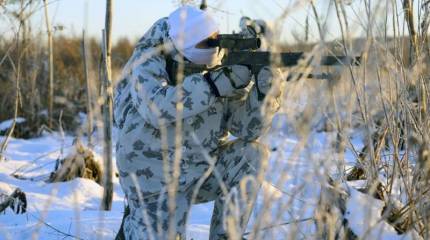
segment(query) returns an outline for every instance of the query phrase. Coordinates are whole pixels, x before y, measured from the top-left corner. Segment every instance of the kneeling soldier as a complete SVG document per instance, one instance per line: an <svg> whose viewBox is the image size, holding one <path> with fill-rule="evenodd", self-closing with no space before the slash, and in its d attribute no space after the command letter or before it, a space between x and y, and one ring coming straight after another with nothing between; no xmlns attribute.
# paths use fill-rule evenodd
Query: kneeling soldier
<svg viewBox="0 0 430 240"><path fill-rule="evenodd" d="M223 239L234 233L240 236L245 230L257 191L263 179L268 156L267 148L257 141L260 135L269 128L271 116L279 109L279 95L271 91L270 98L260 100L258 91L266 95L279 72L268 68L263 68L258 75L258 90L247 67L238 65L226 67L214 71L184 76L183 81L174 83L169 76L166 64L167 59L211 66L217 65L222 56L222 50L208 47L207 40L217 36L219 28L209 13L190 6L184 6L172 13L169 17L158 20L140 40L124 70L123 77L117 86L114 104L115 124L119 131L116 147L117 166L120 174L120 182L128 201L130 212L124 220L124 234L126 239L185 239L185 227L191 204L215 201L210 230L210 239ZM227 137L231 134L235 140Z"/></svg>

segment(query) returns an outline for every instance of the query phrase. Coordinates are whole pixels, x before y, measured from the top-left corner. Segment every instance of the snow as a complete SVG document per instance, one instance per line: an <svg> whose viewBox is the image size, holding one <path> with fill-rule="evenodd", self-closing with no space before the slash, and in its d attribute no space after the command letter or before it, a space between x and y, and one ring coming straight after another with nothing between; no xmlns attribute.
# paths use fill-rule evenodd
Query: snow
<svg viewBox="0 0 430 240"><path fill-rule="evenodd" d="M398 235L394 228L382 219L380 214L383 209L384 203L366 194L364 194L353 188L350 188L351 196L347 204L346 217L353 232L365 239L397 240L420 239L412 233L409 233L405 235Z"/></svg>
<svg viewBox="0 0 430 240"><path fill-rule="evenodd" d="M114 193L112 210L108 212L100 210L102 187L93 181L79 178L72 181L52 184L41 181L54 169L55 161L65 156L71 149L73 137L52 133L41 137L27 140L11 138L6 153L6 161L0 163L0 193L9 194L18 187L27 194L28 212L17 216L9 209L0 216L0 239L63 239L69 234L84 239L113 239L120 226L124 204L124 195L120 187L118 178L114 177ZM311 238L316 231L314 223L311 219L318 202L325 171L335 172L335 157L326 152L326 147L333 137L328 134L313 134L304 145L302 140L280 131L270 135L266 140L272 150L266 181L262 187L249 223L247 231L251 231L257 219L262 219L261 225L269 227L264 232L263 239L304 238ZM347 218L354 232L368 239L413 239L408 236L399 236L392 227L379 218L383 203L357 191L350 185L350 199L347 203ZM213 202L193 206L188 220L187 239L208 239ZM20 180L11 176L15 172L33 180ZM352 161L353 155L349 150L344 157ZM103 151L99 147L94 150L99 154ZM100 154L95 157L100 161ZM281 225L287 222L292 224ZM1 142L5 137L0 137Z"/></svg>
<svg viewBox="0 0 430 240"><path fill-rule="evenodd" d="M346 216L349 220L349 223L353 231L360 236L366 236L372 239L380 239L383 235L384 239L398 239L395 230L389 225L383 221L381 221L380 214L382 211L384 204L382 201L375 200L374 198L366 194L361 193L355 189L351 189L351 197L347 204Z"/></svg>
<svg viewBox="0 0 430 240"><path fill-rule="evenodd" d="M56 239L64 237L63 233L57 232L54 228L69 234L79 236L85 239L91 239L99 237L109 239L114 237L122 219L123 203L123 194L116 177L114 181L113 211L105 212L99 210L103 189L96 182L86 179L78 178L68 182L48 183L41 181L19 180L9 175L20 169L17 173L23 174L27 177L37 178L38 176L45 179L54 168L56 160L65 156L70 150L73 139L70 135L63 138L57 134L50 134L39 138L28 140L11 138L6 154L7 161L0 164L0 193L10 194L15 188L19 188L26 193L28 204L26 213L22 215L14 215L9 208L4 215L0 215L0 239L31 239L35 233L41 239ZM0 141L4 140L0 136Z"/></svg>
<svg viewBox="0 0 430 240"><path fill-rule="evenodd" d="M0 124L0 132L4 131L8 129L12 126L13 122L13 119L9 119L11 120L2 121ZM17 117L16 119L16 123L22 123L26 121L24 118Z"/></svg>

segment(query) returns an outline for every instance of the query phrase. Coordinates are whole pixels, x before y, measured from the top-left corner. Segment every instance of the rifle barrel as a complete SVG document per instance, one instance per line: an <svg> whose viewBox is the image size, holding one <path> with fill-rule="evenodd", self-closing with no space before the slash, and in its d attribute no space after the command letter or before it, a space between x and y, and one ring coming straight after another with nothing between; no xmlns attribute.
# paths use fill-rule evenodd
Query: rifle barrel
<svg viewBox="0 0 430 240"><path fill-rule="evenodd" d="M261 46L261 39L259 38L247 38L240 34L219 34L216 39L208 39L208 46L213 47L218 47L232 50L236 51L243 50L256 50L260 48Z"/></svg>
<svg viewBox="0 0 430 240"><path fill-rule="evenodd" d="M233 65L238 64L250 66L267 66L274 65L280 67L289 67L297 65L301 59L304 59L304 52L287 52L279 53L263 52L237 51L235 52L229 52L227 57L223 59L223 65ZM321 59L320 65L324 66L345 65L359 65L360 63L361 57L339 56L322 56ZM276 59L279 59L278 64L276 64ZM313 60L312 56L309 61Z"/></svg>
<svg viewBox="0 0 430 240"><path fill-rule="evenodd" d="M241 65L249 66L253 74L257 74L260 70L262 68L266 66L283 67L290 67L298 65L301 60L304 59L304 52L288 52L278 53L264 52L242 51L229 51L227 55L223 59L221 65L210 69L205 65L199 65L190 63L186 63L183 69L185 77L194 73L200 73L204 71L211 71L224 66ZM347 65L351 65L356 66L360 65L361 57L341 56L322 56L320 60L320 65L324 66ZM169 75L172 81L176 84L176 75L179 68L179 63L170 58L167 58L166 63ZM306 78L325 79L331 79L330 74L309 74ZM311 57L306 64L310 64L314 57ZM292 74L287 79L287 81L294 79L293 78ZM280 61L276 61L277 57Z"/></svg>

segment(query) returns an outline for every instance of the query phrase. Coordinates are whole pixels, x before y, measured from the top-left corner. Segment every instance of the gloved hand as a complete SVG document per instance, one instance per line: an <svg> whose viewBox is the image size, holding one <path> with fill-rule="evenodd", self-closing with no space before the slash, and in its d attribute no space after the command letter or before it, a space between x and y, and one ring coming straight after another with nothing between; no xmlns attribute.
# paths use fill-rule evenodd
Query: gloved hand
<svg viewBox="0 0 430 240"><path fill-rule="evenodd" d="M269 91L274 83L282 80L283 79L282 72L277 68L271 68L267 66L263 68L262 68L258 74L257 77L257 85L258 89L261 94L266 95ZM279 88L273 95L276 97L281 93Z"/></svg>
<svg viewBox="0 0 430 240"><path fill-rule="evenodd" d="M248 86L250 82L251 78L251 71L246 66L238 65L231 66L225 67L215 71L211 72L207 75L206 74L206 79L210 85L215 95L222 97L232 97L237 89L242 89Z"/></svg>

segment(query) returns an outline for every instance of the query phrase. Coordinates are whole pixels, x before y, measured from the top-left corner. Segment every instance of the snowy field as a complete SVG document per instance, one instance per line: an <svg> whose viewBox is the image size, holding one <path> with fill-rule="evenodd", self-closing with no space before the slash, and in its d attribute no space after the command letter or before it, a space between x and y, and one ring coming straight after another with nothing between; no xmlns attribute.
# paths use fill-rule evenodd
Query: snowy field
<svg viewBox="0 0 430 240"><path fill-rule="evenodd" d="M71 149L73 137L56 134L46 134L39 138L26 140L12 138L6 151L6 161L0 163L0 193L11 194L18 187L27 194L28 205L26 214L15 215L10 208L0 215L0 239L114 239L121 222L124 203L124 195L119 185L118 178L114 177L114 194L112 212L99 211L103 189L93 181L85 179L77 179L61 183L47 183L43 181L54 168L56 159L63 158ZM268 137L268 143L273 150L266 182L263 186L248 227L250 231L255 223L255 217L264 213L269 220L264 222L266 226L264 239L286 239L294 231L297 239L313 239L316 228L313 220L315 207L318 202L320 190L323 183L319 174L323 168L335 172L335 164L328 159L321 159L328 156L325 146L330 143L331 135L316 133L309 137L311 149L298 149L300 144L297 140L281 131ZM383 203L353 189L361 183L355 182L344 186L350 195L345 216L355 234L364 239L415 239L409 235L398 236L392 227L380 219L380 215L374 214L381 212ZM207 203L193 206L187 227L188 239L207 239L213 203ZM24 175L28 180L20 180L10 175L18 173ZM354 158L348 151L344 157L352 163ZM100 162L101 147L94 149L98 154L97 158ZM352 139L353 144L361 145L359 141ZM269 205L264 204L270 196Z"/></svg>

